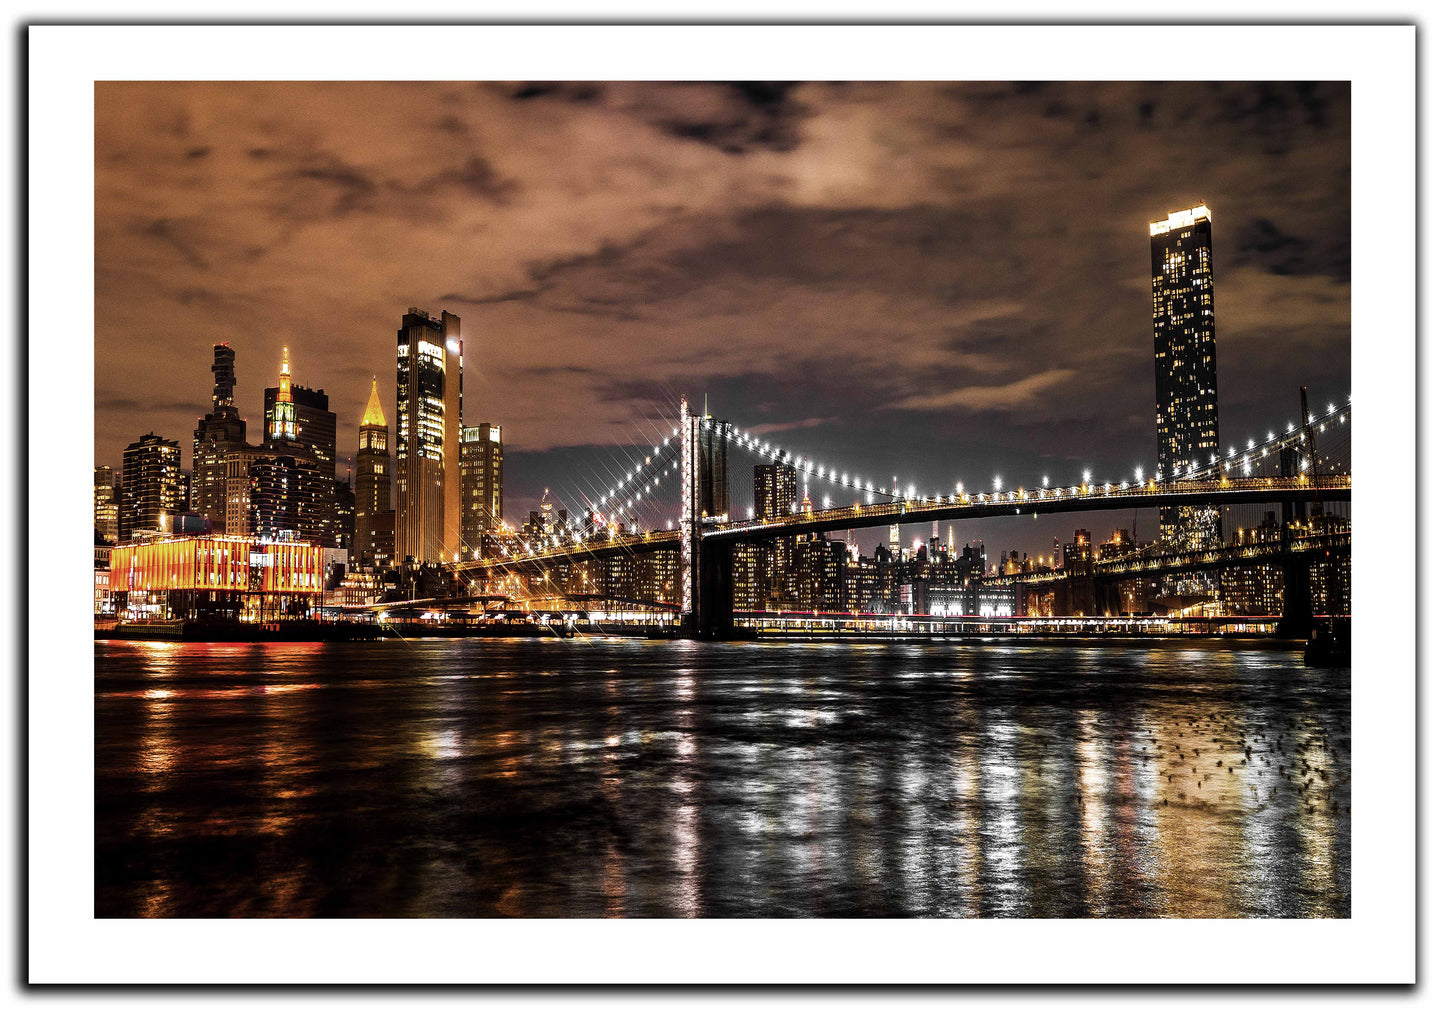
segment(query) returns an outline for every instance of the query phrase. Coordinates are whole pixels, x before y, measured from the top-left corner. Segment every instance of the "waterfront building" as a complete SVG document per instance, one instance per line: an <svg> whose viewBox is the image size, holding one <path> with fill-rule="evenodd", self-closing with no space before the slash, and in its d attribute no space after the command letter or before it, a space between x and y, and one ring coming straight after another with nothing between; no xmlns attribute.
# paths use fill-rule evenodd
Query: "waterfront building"
<svg viewBox="0 0 1445 1016"><path fill-rule="evenodd" d="M463 556L485 556L502 521L503 505L503 450L500 425L484 423L477 427L463 427L461 433L460 466L462 549Z"/></svg>
<svg viewBox="0 0 1445 1016"><path fill-rule="evenodd" d="M398 561L431 562L460 558L460 431L462 423L462 341L459 317L444 311L439 319L413 306L404 316L397 334L396 513L396 554Z"/></svg>
<svg viewBox="0 0 1445 1016"><path fill-rule="evenodd" d="M109 587L116 613L130 620L222 619L237 620L266 620L310 615L321 599L325 569L323 548L294 542L256 542L244 538L210 535L197 535L122 542L110 550Z"/></svg>
<svg viewBox="0 0 1445 1016"><path fill-rule="evenodd" d="M123 540L138 534L167 529L169 517L184 511L184 505L179 442L166 440L155 434L149 433L127 446L123 454L123 479L118 521L118 536Z"/></svg>
<svg viewBox="0 0 1445 1016"><path fill-rule="evenodd" d="M1150 223L1158 463L1159 472L1165 481L1192 469L1207 468L1218 453L1218 408L1212 246L1212 215L1202 203ZM1170 548L1203 549L1219 545L1219 511L1203 507L1161 510L1161 542Z"/></svg>
<svg viewBox="0 0 1445 1016"><path fill-rule="evenodd" d="M211 411L199 419L193 434L190 510L208 519L215 531L227 531L227 507L229 502L226 459L229 452L246 447L246 425L234 403L235 373L235 351L226 343L216 343L213 348L213 386Z"/></svg>
<svg viewBox="0 0 1445 1016"><path fill-rule="evenodd" d="M115 496L113 468L107 466L94 466L94 528L101 538L108 541L115 541L119 535L118 520L119 511Z"/></svg>
<svg viewBox="0 0 1445 1016"><path fill-rule="evenodd" d="M768 548L766 544L750 543L738 543L732 550L733 609L741 611L758 611L766 608L768 591L767 572Z"/></svg>
<svg viewBox="0 0 1445 1016"><path fill-rule="evenodd" d="M381 516L387 515L392 517L390 434L380 401L377 380L373 376L371 391L359 428L356 465L354 523L354 548L357 561L366 566L384 566L390 562L390 550L384 556L377 542ZM390 546L393 542L389 537L385 542Z"/></svg>

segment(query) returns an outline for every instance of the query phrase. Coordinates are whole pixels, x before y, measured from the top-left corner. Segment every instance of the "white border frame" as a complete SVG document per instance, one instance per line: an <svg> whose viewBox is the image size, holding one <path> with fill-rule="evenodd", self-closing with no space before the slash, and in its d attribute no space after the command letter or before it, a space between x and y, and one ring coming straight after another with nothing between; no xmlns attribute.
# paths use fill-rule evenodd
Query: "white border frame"
<svg viewBox="0 0 1445 1016"><path fill-rule="evenodd" d="M1415 593L1407 567L1415 561L1415 33L1412 27L1003 27L916 26L702 27L127 27L32 27L29 32L30 344L35 397L30 406L29 951L31 982L590 982L1067 982L1403 982L1415 976ZM92 447L91 402L67 399L63 413L43 393L60 375L83 394L93 383L93 181L93 82L108 79L373 79L397 66L397 49L448 54L430 64L446 79L790 79L1175 80L1181 32L1192 52L1208 53L1214 79L1352 80L1354 440L1361 449L1352 515L1362 523L1354 556L1356 687L1353 705L1353 917L1339 921L1005 921L735 922L449 921L98 921L93 918L93 667L90 547L65 536L90 529L90 465L58 450Z"/></svg>

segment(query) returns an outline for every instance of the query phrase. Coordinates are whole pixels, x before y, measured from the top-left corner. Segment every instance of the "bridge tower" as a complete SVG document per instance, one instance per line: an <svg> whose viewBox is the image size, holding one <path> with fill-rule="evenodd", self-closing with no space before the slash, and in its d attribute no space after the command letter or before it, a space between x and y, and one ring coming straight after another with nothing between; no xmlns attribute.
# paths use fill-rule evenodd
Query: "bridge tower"
<svg viewBox="0 0 1445 1016"><path fill-rule="evenodd" d="M731 547L726 544L709 545L701 539L704 518L719 513L717 485L726 490L725 444L714 431L723 424L708 417L692 414L685 396L680 401L681 501L680 515L681 573L680 579L682 623L688 633L705 638L727 637L732 632L732 598Z"/></svg>

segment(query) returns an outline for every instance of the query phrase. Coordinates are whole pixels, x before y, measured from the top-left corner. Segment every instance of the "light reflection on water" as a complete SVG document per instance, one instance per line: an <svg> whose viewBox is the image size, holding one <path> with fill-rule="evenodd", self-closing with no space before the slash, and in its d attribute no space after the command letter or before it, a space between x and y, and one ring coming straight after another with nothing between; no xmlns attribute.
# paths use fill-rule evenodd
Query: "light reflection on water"
<svg viewBox="0 0 1445 1016"><path fill-rule="evenodd" d="M1232 650L1213 645L699 645L688 643L421 640L408 643L255 646L97 642L96 719L98 916L785 916L1149 917L1349 916L1349 671L1305 670L1288 650Z"/></svg>

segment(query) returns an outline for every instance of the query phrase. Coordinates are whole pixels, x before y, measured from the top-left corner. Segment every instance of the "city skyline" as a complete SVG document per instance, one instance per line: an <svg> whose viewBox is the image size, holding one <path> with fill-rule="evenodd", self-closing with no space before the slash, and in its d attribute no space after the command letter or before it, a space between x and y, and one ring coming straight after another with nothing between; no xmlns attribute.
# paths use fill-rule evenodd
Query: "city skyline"
<svg viewBox="0 0 1445 1016"><path fill-rule="evenodd" d="M992 476L1000 463L1034 462L1034 472L1125 471L1153 459L1148 255L1143 224L1205 199L1216 217L1221 428L1233 432L1290 410L1296 379L1334 395L1348 392L1348 86L1286 85L354 85L199 85L98 95L98 378L96 410L97 463L112 440L195 427L211 341L228 341L241 352L237 402L246 417L272 346L291 345L300 383L328 389L343 436L359 421L373 373L385 377L396 313L409 305L460 313L469 353L465 426L498 421L508 430L507 518L519 523L545 487L575 505L556 480L634 440L639 415L665 423L676 395L713 402L728 419L824 458L884 469L904 442L922 485ZM413 297L371 312L379 298L366 272L326 298L290 279L266 302L247 295L275 264L327 236L351 235L346 254L312 264L303 275L317 283L345 269L361 236L366 250L444 210L488 240L470 269L457 268L457 247L408 262ZM192 357L172 354L171 389L146 400L123 378L157 336L106 343L126 328L104 309L117 274L130 278L128 319L150 300L212 323ZM385 120L412 106L451 118L424 187L418 164L387 147L359 154L347 115L363 100ZM237 201L294 221L273 243L239 251L218 229L238 210L214 176L238 168L252 188ZM574 249L549 263L501 225L531 215L557 219L547 230ZM584 194L558 196L568 174L537 162L536 147L572 146L593 180ZM183 211L141 227L123 215L138 172L150 174L149 207ZM982 529L983 538L1039 552L1054 532ZM247 145L255 116L236 97L270 113L271 147ZM213 279L225 263L239 266L231 290L175 284ZM130 148L122 159L107 144L110 130L124 127ZM661 175L645 196L624 166ZM991 171L988 154L1009 156L1008 180ZM354 453L344 437L336 452L342 475ZM121 270L104 252L121 247L133 253ZM464 150L488 161L445 169ZM1265 387L1268 365L1293 383ZM323 307L329 323L301 335ZM1081 460L1117 449L1117 462ZM308 102L335 113L323 124Z"/></svg>

